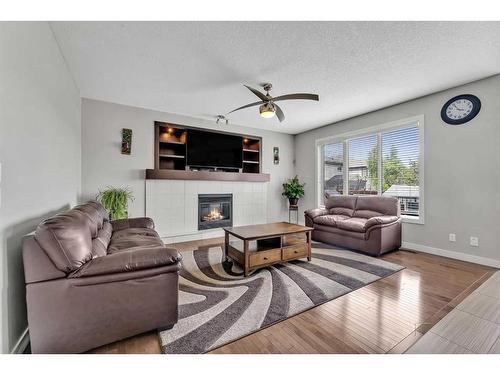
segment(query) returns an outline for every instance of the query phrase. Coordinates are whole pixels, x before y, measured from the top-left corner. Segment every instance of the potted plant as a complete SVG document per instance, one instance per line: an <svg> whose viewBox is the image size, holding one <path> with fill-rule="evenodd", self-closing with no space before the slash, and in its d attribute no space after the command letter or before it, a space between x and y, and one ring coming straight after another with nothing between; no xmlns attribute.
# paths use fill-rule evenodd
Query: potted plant
<svg viewBox="0 0 500 375"><path fill-rule="evenodd" d="M128 217L128 202L134 200L133 194L129 188L121 188L107 187L105 191L100 191L96 198L104 207L108 211L110 215L111 220L124 219Z"/></svg>
<svg viewBox="0 0 500 375"><path fill-rule="evenodd" d="M294 178L290 179L283 184L283 191L282 195L288 198L290 205L297 205L299 198L303 197L305 193L304 190L305 183L300 183L297 174Z"/></svg>

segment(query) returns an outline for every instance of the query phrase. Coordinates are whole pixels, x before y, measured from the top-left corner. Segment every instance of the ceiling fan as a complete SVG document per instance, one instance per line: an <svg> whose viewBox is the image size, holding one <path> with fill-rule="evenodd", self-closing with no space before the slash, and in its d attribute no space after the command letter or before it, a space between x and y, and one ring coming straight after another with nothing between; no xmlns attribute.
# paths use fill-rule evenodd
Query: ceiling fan
<svg viewBox="0 0 500 375"><path fill-rule="evenodd" d="M285 118L282 109L274 102L286 100L310 100L319 101L319 95L307 93L297 93L284 95L273 97L269 94L272 88L272 84L267 83L262 86L266 92L265 94L254 88L244 85L248 89L260 99L259 101L245 105L228 112L228 114L249 107L260 105L259 110L261 116L265 118L272 118L275 114L281 123Z"/></svg>

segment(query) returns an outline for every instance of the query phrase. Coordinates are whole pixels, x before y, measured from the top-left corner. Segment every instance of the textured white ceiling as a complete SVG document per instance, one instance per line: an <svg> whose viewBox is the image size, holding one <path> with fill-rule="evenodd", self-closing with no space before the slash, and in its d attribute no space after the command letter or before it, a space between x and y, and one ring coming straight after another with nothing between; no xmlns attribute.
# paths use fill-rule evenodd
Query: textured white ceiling
<svg viewBox="0 0 500 375"><path fill-rule="evenodd" d="M495 74L500 72L500 22L188 22L52 22L51 26L83 97L210 119L257 99L242 84L255 87L264 82L273 82L273 96L296 92L312 92L320 95L320 102L290 101L279 103L287 117L282 124L275 119L262 119L256 106L229 115L231 123L293 134Z"/></svg>

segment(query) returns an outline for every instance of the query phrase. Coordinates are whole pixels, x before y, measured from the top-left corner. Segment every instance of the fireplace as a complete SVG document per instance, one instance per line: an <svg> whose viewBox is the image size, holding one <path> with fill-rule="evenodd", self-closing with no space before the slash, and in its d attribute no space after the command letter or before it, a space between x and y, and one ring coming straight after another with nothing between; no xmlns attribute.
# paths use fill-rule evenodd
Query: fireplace
<svg viewBox="0 0 500 375"><path fill-rule="evenodd" d="M232 194L198 194L198 229L201 230L232 226L233 219L232 200Z"/></svg>

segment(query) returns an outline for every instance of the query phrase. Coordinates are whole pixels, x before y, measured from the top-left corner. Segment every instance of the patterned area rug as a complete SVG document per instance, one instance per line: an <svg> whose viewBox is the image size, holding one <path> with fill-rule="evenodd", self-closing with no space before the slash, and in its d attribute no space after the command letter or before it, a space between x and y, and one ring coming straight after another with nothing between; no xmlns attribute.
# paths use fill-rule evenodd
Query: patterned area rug
<svg viewBox="0 0 500 375"><path fill-rule="evenodd" d="M223 262L223 252L221 247L183 252L183 264L179 284L179 321L172 329L159 332L163 353L204 353L323 303L336 298L403 269L404 267L375 258L345 250L335 249L319 243L313 243L313 261L298 260L258 270L247 278L243 277L241 269L229 262Z"/></svg>

